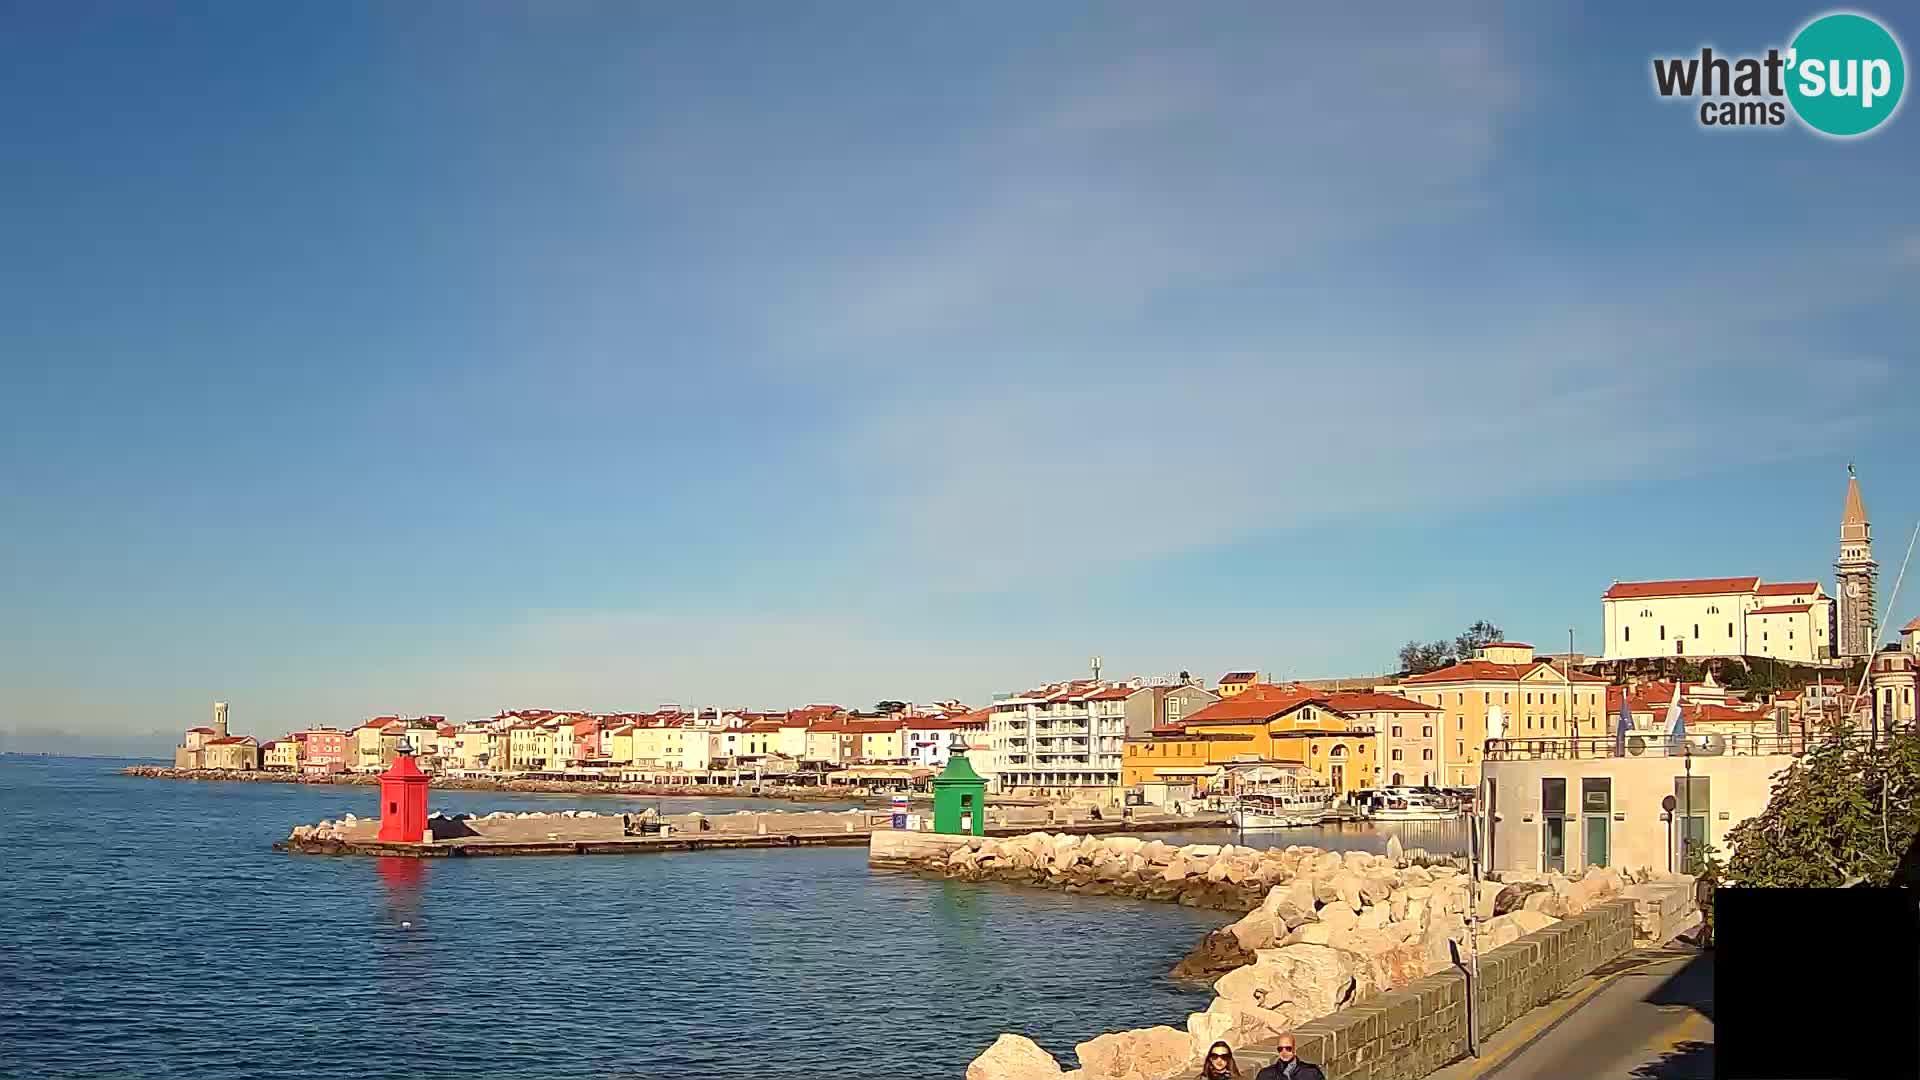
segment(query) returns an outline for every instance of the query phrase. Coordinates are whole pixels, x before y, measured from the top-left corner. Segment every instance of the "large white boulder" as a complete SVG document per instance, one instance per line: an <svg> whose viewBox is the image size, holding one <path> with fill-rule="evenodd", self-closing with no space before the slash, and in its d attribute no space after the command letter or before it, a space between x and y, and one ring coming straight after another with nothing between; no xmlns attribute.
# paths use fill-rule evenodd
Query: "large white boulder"
<svg viewBox="0 0 1920 1080"><path fill-rule="evenodd" d="M1370 958L1356 952L1323 945L1299 943L1256 953L1256 962L1223 975L1215 984L1216 994L1244 1006L1286 1016L1286 1027L1324 1015L1370 996L1377 990Z"/></svg>
<svg viewBox="0 0 1920 1080"><path fill-rule="evenodd" d="M1161 1025L1144 1029L1105 1034L1077 1045L1076 1052L1085 1077L1089 1080L1157 1080L1180 1073L1198 1072L1198 1063L1189 1032Z"/></svg>
<svg viewBox="0 0 1920 1080"><path fill-rule="evenodd" d="M968 1065L964 1080L1053 1080L1062 1076L1062 1069L1053 1057L1027 1037L1013 1034L1001 1034L991 1046Z"/></svg>
<svg viewBox="0 0 1920 1080"><path fill-rule="evenodd" d="M1256 909L1228 928L1244 950L1252 951L1270 947L1276 938L1285 936L1288 929L1285 923L1263 909Z"/></svg>

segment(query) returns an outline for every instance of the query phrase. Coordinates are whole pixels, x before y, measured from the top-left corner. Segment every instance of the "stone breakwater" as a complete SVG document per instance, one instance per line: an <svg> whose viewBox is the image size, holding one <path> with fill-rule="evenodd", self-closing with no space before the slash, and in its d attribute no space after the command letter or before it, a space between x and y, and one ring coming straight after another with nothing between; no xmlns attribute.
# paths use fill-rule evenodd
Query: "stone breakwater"
<svg viewBox="0 0 1920 1080"><path fill-rule="evenodd" d="M659 836L658 827L665 824L673 837L722 839L761 836L865 835L881 816L865 811L769 811L747 810L711 815L698 812L662 816L649 807L633 814L574 809L549 812L497 811L481 815L432 813L426 822L435 842L466 846L596 842ZM340 818L294 826L284 842L292 850L328 852L338 845L359 845L375 841L380 821L347 813Z"/></svg>
<svg viewBox="0 0 1920 1080"><path fill-rule="evenodd" d="M1005 838L968 838L953 850L916 853L894 863L919 873L971 881L994 881L1059 889L1074 894L1123 896L1215 910L1249 912L1262 905L1272 886L1295 879L1288 853L1301 852L1340 856L1302 847L1260 850L1230 845L1173 845L1131 837L1100 837L1037 832ZM1422 851L1400 856L1407 863L1456 865L1453 859L1429 860ZM1354 860L1385 857L1348 853Z"/></svg>
<svg viewBox="0 0 1920 1080"><path fill-rule="evenodd" d="M1004 1034L967 1068L967 1080L1156 1080L1197 1075L1205 1049L1216 1040L1250 1048L1313 1020L1453 968L1469 954L1468 914L1477 912L1479 947L1483 954L1620 896L1641 877L1598 868L1570 875L1507 875L1507 880L1474 883L1451 858L1437 861L1409 855L1390 843L1388 855L1294 847L1264 851L1226 845L1171 846L1134 837L1091 837L1036 833L1007 839L966 838L948 851L916 853L903 861L909 869L944 877L1035 885L1090 895L1123 895L1247 913L1235 923L1209 935L1175 971L1188 977L1215 976L1210 1007L1187 1016L1186 1024L1104 1034L1075 1047L1080 1068L1069 1071L1023 1035Z"/></svg>
<svg viewBox="0 0 1920 1080"><path fill-rule="evenodd" d="M864 797L843 788L762 784L752 788L745 785L672 785L603 781L449 777L435 776L432 782L435 789L564 794L634 795L668 797L760 797L796 800L859 801ZM164 766L136 765L120 769L121 775L148 778L209 781L258 782L361 786L377 785L379 778L376 774L305 775L277 770L189 770Z"/></svg>

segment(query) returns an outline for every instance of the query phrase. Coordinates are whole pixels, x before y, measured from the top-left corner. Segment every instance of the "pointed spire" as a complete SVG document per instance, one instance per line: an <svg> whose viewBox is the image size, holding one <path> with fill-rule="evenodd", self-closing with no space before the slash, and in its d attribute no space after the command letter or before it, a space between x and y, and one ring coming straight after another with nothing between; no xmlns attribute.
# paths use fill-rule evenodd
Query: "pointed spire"
<svg viewBox="0 0 1920 1080"><path fill-rule="evenodd" d="M1842 522L1842 526L1865 526L1869 523L1866 510L1858 481L1854 473L1853 464L1848 465L1849 476Z"/></svg>

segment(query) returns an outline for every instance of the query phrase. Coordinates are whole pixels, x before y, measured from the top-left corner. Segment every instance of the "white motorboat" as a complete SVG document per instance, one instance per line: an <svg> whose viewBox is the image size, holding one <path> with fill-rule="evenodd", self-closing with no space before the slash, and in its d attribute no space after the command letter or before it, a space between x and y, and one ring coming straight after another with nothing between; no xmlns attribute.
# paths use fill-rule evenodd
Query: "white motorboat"
<svg viewBox="0 0 1920 1080"><path fill-rule="evenodd" d="M1458 805L1446 796L1405 788L1386 788L1375 792L1367 814L1373 821L1443 821L1458 818L1460 811Z"/></svg>
<svg viewBox="0 0 1920 1080"><path fill-rule="evenodd" d="M1243 831L1309 826L1319 824L1333 803L1333 794L1330 789L1282 784L1242 792L1229 810L1229 818L1234 828Z"/></svg>

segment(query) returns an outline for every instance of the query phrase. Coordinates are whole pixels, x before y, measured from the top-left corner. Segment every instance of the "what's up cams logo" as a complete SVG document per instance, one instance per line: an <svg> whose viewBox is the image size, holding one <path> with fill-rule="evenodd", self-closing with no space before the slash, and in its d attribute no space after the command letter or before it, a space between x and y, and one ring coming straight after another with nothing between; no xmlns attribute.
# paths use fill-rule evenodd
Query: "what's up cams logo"
<svg viewBox="0 0 1920 1080"><path fill-rule="evenodd" d="M1905 84L1905 62L1899 42L1884 25L1872 18L1847 11L1818 16L1799 30L1787 48L1769 48L1764 56L1722 56L1705 47L1695 56L1653 58L1653 84L1660 98L1698 99L1698 122L1704 127L1782 127L1791 115L1819 134L1841 138L1865 135L1884 125L1898 110Z"/></svg>

